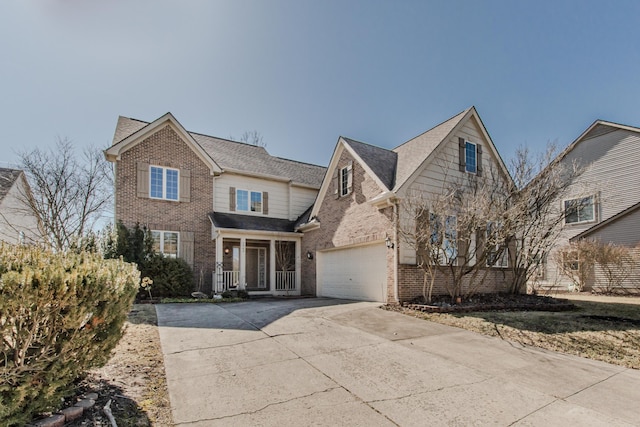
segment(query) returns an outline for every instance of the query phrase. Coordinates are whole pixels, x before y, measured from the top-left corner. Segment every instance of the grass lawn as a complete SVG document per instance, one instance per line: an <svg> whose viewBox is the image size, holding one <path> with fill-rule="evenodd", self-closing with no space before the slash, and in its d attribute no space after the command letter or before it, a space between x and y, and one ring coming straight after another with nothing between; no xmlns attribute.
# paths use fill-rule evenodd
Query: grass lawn
<svg viewBox="0 0 640 427"><path fill-rule="evenodd" d="M458 313L447 314L425 313L404 309L404 313L435 322L457 327L527 345L579 356L636 369L640 369L640 298L620 298L601 296L577 295L563 295L560 297L569 299L578 307L575 311L555 312L513 311Z"/></svg>

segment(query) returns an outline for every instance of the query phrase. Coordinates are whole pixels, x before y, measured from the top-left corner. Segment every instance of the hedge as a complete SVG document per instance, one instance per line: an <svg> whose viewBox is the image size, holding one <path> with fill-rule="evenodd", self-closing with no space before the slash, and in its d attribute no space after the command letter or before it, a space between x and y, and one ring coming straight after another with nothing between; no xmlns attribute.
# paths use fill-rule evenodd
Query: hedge
<svg viewBox="0 0 640 427"><path fill-rule="evenodd" d="M120 259L103 260L100 255L92 253L55 253L32 247L17 247L2 244L0 248L0 337L2 341L0 356L0 425L22 425L40 413L57 409L61 399L74 393L74 383L90 368L104 365L123 334L123 326L139 286L140 275L135 265L124 262Z"/></svg>

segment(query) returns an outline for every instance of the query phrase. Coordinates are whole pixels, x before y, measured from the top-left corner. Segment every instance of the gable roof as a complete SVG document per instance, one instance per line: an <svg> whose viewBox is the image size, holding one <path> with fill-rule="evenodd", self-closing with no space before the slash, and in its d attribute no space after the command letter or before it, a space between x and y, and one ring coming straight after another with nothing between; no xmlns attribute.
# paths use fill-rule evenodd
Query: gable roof
<svg viewBox="0 0 640 427"><path fill-rule="evenodd" d="M451 134L453 130L467 115L475 107L471 107L463 111L393 149L398 154L398 161L396 181L394 190L399 189L424 162L433 151Z"/></svg>
<svg viewBox="0 0 640 427"><path fill-rule="evenodd" d="M170 122L211 168L215 173L230 172L259 176L288 181L315 188L320 186L326 168L320 166L272 156L262 147L244 143L186 131L170 112L151 123L124 117L119 117L112 147L105 151L105 155L112 161L123 152L130 148L160 126L156 123Z"/></svg>
<svg viewBox="0 0 640 427"><path fill-rule="evenodd" d="M640 208L640 201L626 209L591 227L584 231L568 239L572 242L580 240L587 237L591 234L606 227L611 224L625 216L639 210Z"/></svg>
<svg viewBox="0 0 640 427"><path fill-rule="evenodd" d="M0 203L8 193L15 183L23 173L22 170L6 168L0 168Z"/></svg>
<svg viewBox="0 0 640 427"><path fill-rule="evenodd" d="M389 150L343 137L341 138L348 144L363 162L370 168L372 173L382 182L387 189L392 189L394 185L396 175L397 153Z"/></svg>

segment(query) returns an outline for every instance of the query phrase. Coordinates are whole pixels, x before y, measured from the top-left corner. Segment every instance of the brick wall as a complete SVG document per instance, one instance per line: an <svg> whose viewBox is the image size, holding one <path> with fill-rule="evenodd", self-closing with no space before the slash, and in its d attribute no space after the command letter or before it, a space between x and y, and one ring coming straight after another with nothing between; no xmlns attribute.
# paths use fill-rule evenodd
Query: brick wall
<svg viewBox="0 0 640 427"><path fill-rule="evenodd" d="M116 174L115 217L129 227L137 222L151 229L187 232L194 232L194 274L197 288L202 273L204 293L211 291L211 280L215 265L215 243L211 238L211 223L206 215L213 210L213 181L209 168L176 133L171 126L167 125L132 148L123 153L116 166ZM138 161L155 165L190 170L191 174L191 202L179 202L159 200L138 197L136 189L137 177L136 173Z"/></svg>
<svg viewBox="0 0 640 427"><path fill-rule="evenodd" d="M306 295L316 295L316 251L383 241L387 235L393 238L392 217L392 208L380 210L370 205L367 201L380 194L382 190L371 177L367 175L362 166L352 158L348 151L344 150L339 159L337 166L338 170L353 162L352 172L353 176L352 191L348 195L336 198L337 180L333 178L325 195L317 216L321 225L319 229L305 232L302 241L302 252L305 256L309 250L314 255L314 259L308 260L304 255L302 262L302 293ZM393 297L393 250L387 250L387 294L392 297L387 299L391 301ZM335 171L330 171L328 177L335 177Z"/></svg>

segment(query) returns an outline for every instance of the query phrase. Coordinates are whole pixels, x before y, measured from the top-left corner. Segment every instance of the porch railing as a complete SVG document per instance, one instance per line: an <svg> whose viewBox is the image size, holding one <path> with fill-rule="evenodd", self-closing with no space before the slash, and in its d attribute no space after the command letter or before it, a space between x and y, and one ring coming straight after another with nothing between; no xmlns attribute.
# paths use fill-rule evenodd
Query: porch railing
<svg viewBox="0 0 640 427"><path fill-rule="evenodd" d="M239 283L240 271L223 271L222 274L219 274L214 277L215 287L215 292L220 293L226 291L230 289L237 289Z"/></svg>
<svg viewBox="0 0 640 427"><path fill-rule="evenodd" d="M296 289L296 271L276 271L276 282L275 287L276 291L292 291Z"/></svg>

